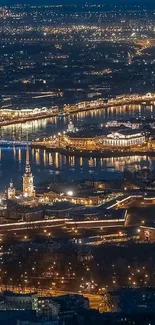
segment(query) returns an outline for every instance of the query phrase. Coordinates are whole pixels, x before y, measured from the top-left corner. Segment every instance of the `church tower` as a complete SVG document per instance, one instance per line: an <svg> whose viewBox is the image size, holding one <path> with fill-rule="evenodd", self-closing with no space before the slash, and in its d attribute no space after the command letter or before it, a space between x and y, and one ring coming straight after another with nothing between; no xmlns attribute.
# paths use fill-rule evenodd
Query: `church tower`
<svg viewBox="0 0 155 325"><path fill-rule="evenodd" d="M31 172L31 170L29 158L29 152L28 141L28 137L27 135L27 139L26 156L26 161L25 172L23 176L23 196L26 197L30 198L35 197L35 191L33 181L33 176Z"/></svg>
<svg viewBox="0 0 155 325"><path fill-rule="evenodd" d="M10 185L7 192L8 200L14 200L15 198L15 188L14 188L12 180L10 181Z"/></svg>

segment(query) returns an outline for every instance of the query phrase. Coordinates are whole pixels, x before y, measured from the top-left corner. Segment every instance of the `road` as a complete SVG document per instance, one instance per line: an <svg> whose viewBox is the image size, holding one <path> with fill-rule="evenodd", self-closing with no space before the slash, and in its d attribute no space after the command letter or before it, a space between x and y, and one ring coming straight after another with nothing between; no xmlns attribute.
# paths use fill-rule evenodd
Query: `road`
<svg viewBox="0 0 155 325"><path fill-rule="evenodd" d="M27 287L23 288L19 287L9 286L1 285L0 288L0 292L2 292L6 290L12 291L16 293L28 293L37 292L39 296L60 296L68 294L81 294L78 292L71 291L53 290L44 288L42 289ZM103 302L103 297L100 295L96 294L82 293L83 296L89 299L90 305L91 308L96 309L100 309L100 311L104 311Z"/></svg>

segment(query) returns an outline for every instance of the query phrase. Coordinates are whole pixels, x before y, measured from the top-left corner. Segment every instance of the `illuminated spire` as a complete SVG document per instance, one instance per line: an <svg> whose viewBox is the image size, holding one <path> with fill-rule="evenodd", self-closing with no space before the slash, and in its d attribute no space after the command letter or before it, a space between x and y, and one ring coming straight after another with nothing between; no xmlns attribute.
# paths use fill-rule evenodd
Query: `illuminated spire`
<svg viewBox="0 0 155 325"><path fill-rule="evenodd" d="M27 198L34 197L35 197L35 191L33 181L33 176L31 172L30 162L29 155L29 150L28 139L28 135L27 133L27 137L26 152L26 163L25 172L23 176L23 193L24 197L29 197Z"/></svg>
<svg viewBox="0 0 155 325"><path fill-rule="evenodd" d="M26 166L25 171L26 173L30 173L31 171L30 164L29 153L28 138L28 132L27 134L27 138L26 153Z"/></svg>
<svg viewBox="0 0 155 325"><path fill-rule="evenodd" d="M26 153L26 165L29 165L29 153L28 140L28 132L27 134L27 140Z"/></svg>

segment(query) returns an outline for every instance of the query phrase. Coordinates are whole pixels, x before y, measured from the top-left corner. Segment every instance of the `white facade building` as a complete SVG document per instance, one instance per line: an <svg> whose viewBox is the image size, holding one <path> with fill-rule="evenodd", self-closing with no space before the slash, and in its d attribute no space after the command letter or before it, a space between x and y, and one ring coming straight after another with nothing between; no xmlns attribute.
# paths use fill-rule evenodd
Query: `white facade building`
<svg viewBox="0 0 155 325"><path fill-rule="evenodd" d="M113 132L109 134L105 137L103 139L103 145L108 146L126 147L137 145L140 145L144 143L145 141L145 135L144 135L140 132L132 132L132 130L129 132L128 130L124 130L121 132Z"/></svg>

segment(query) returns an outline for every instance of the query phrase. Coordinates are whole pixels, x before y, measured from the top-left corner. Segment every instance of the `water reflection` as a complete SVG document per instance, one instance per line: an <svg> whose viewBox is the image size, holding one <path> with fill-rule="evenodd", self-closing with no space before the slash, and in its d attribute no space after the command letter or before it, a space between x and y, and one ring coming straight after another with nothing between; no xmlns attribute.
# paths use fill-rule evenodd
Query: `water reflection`
<svg viewBox="0 0 155 325"><path fill-rule="evenodd" d="M152 164L155 158L150 158L146 156L131 156L121 157L99 158L94 158L80 157L68 156L70 157L63 156L58 153L52 153L45 150L39 149L31 149L30 152L31 161L32 165L36 165L46 167L46 166L53 167L60 169L64 168L64 166L73 167L80 167L87 166L87 168L91 168L95 169L99 167L106 168L112 168L118 171L123 171L127 167L132 171L135 169L140 168L142 163L146 165L152 166ZM18 148L14 148L10 149L5 148L0 150L0 160L1 164L3 164L5 156L9 156L11 162L13 159L17 163L25 164L25 149Z"/></svg>
<svg viewBox="0 0 155 325"><path fill-rule="evenodd" d="M34 174L36 184L49 179L49 177L57 177L57 175L66 179L78 179L94 177L98 179L113 179L120 176L125 169L132 171L137 170L143 167L155 168L155 158L149 158L145 156L134 156L106 158L101 158L69 157L62 156L57 153L52 153L45 151L47 150L32 149L30 153L33 174ZM155 117L155 105L138 105L127 105L86 112L80 112L71 116L74 124L78 127L83 124L92 123L103 123L104 121L124 119L125 120L132 117ZM57 118L57 117L28 122L24 124L20 124L3 127L0 130L0 137L7 139L19 139L26 138L27 130L29 133L29 138L34 139L40 137L42 138L47 136L56 134L67 129L70 118L69 116L62 118ZM9 182L12 177L18 187L21 183L21 178L24 171L25 163L25 149L18 148L6 149L0 149L0 188L3 189Z"/></svg>
<svg viewBox="0 0 155 325"><path fill-rule="evenodd" d="M35 178L35 183L38 184L41 182L49 180L49 176L54 177L59 174L65 180L69 179L70 180L74 179L89 178L94 177L98 179L114 179L121 176L123 171L126 170L132 171L138 170L144 167L155 168L155 158L150 158L146 156L132 156L122 157L100 158L73 157L75 156L67 157L59 155L61 154L48 152L46 150L36 149L31 149L30 152L30 157L32 168L33 173ZM26 154L25 149L18 148L6 149L5 148L0 150L0 187L1 189L9 183L10 177L14 179L16 186L20 186L22 176L25 166L25 156Z"/></svg>
<svg viewBox="0 0 155 325"><path fill-rule="evenodd" d="M34 139L38 137L43 137L56 134L61 131L61 132L67 129L67 126L69 122L70 118L72 119L74 124L78 127L82 124L89 123L95 123L99 124L105 121L113 120L126 119L124 120L134 117L155 117L155 106L151 104L150 105L138 104L133 105L125 105L116 107L112 107L105 109L101 109L93 111L82 112L61 118L56 117L27 122L23 124L12 125L3 127L1 127L0 132L0 137L6 139L21 139L25 138L28 130L30 139Z"/></svg>

